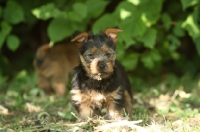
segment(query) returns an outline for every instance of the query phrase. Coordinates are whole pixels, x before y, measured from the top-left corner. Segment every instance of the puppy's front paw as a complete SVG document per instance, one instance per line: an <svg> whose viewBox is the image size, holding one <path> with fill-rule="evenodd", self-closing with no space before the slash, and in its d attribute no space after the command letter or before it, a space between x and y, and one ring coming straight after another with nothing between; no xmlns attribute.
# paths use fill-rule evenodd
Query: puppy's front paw
<svg viewBox="0 0 200 132"><path fill-rule="evenodd" d="M119 115L115 115L115 116L110 114L106 114L104 117L105 120L123 120L124 118L123 117Z"/></svg>

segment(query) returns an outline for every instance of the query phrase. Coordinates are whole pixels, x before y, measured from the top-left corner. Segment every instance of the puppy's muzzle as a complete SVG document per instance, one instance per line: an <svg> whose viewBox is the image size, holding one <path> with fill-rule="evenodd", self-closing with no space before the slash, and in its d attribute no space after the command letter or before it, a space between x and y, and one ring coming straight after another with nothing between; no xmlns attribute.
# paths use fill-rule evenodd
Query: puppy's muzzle
<svg viewBox="0 0 200 132"><path fill-rule="evenodd" d="M100 61L99 60L98 65L99 70L104 70L106 67L106 63L104 61Z"/></svg>

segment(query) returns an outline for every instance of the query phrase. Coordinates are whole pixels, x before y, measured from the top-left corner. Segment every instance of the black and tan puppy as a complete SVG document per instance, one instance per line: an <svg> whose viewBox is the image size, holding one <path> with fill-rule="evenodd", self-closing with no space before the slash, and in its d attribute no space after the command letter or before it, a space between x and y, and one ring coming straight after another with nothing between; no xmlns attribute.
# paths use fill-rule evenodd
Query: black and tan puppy
<svg viewBox="0 0 200 132"><path fill-rule="evenodd" d="M125 70L121 64L116 59L116 54L115 50L116 48L117 34L123 30L115 28L109 28L105 30L105 31L95 35L90 33L90 34L85 32L75 37L72 41L78 43L80 59L81 63L75 70L74 76L72 80L72 88L71 92L72 96L72 103L78 112L79 113L79 117L83 120L87 119L87 117L92 117L96 115L99 115L102 108L106 108L106 115L103 117L106 119L122 119L123 115L123 109L124 107L126 112L131 118L132 112L132 98L131 87L127 76Z"/></svg>

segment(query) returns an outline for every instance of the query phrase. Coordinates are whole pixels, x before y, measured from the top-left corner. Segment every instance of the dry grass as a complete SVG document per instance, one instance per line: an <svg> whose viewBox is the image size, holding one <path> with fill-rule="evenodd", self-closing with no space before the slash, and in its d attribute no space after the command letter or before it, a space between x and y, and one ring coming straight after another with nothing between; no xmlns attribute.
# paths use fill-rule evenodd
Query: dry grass
<svg viewBox="0 0 200 132"><path fill-rule="evenodd" d="M89 119L85 122L77 122L76 112L69 101L70 97L69 96L65 97L47 96L40 90L33 88L24 92L20 92L13 90L9 90L4 94L0 94L0 132L87 132L101 132L128 132L126 131L135 132L196 132L200 131L200 113L199 115L200 107L199 94L200 85L199 81L195 81L191 86L187 84L187 87L182 85L175 89L169 89L167 84L163 83L161 85L155 86L138 93L134 93L134 107L133 118L129 121L125 120L119 121L105 120L101 118L97 119ZM193 87L189 90L187 89Z"/></svg>

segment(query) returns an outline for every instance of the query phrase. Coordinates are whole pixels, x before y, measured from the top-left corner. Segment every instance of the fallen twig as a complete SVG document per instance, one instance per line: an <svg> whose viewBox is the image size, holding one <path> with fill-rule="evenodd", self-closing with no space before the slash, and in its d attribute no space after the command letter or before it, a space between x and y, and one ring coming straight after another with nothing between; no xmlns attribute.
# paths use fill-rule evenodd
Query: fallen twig
<svg viewBox="0 0 200 132"><path fill-rule="evenodd" d="M144 128L140 126L134 125L142 122L142 120L135 121L131 121L123 120L121 121L117 121L110 123L106 123L106 124L95 127L94 126L95 131L94 129L95 132L101 131L105 132L103 131L109 131L118 130L123 131L121 130L126 130L128 131L129 129L133 129L138 131L147 132L147 129Z"/></svg>

